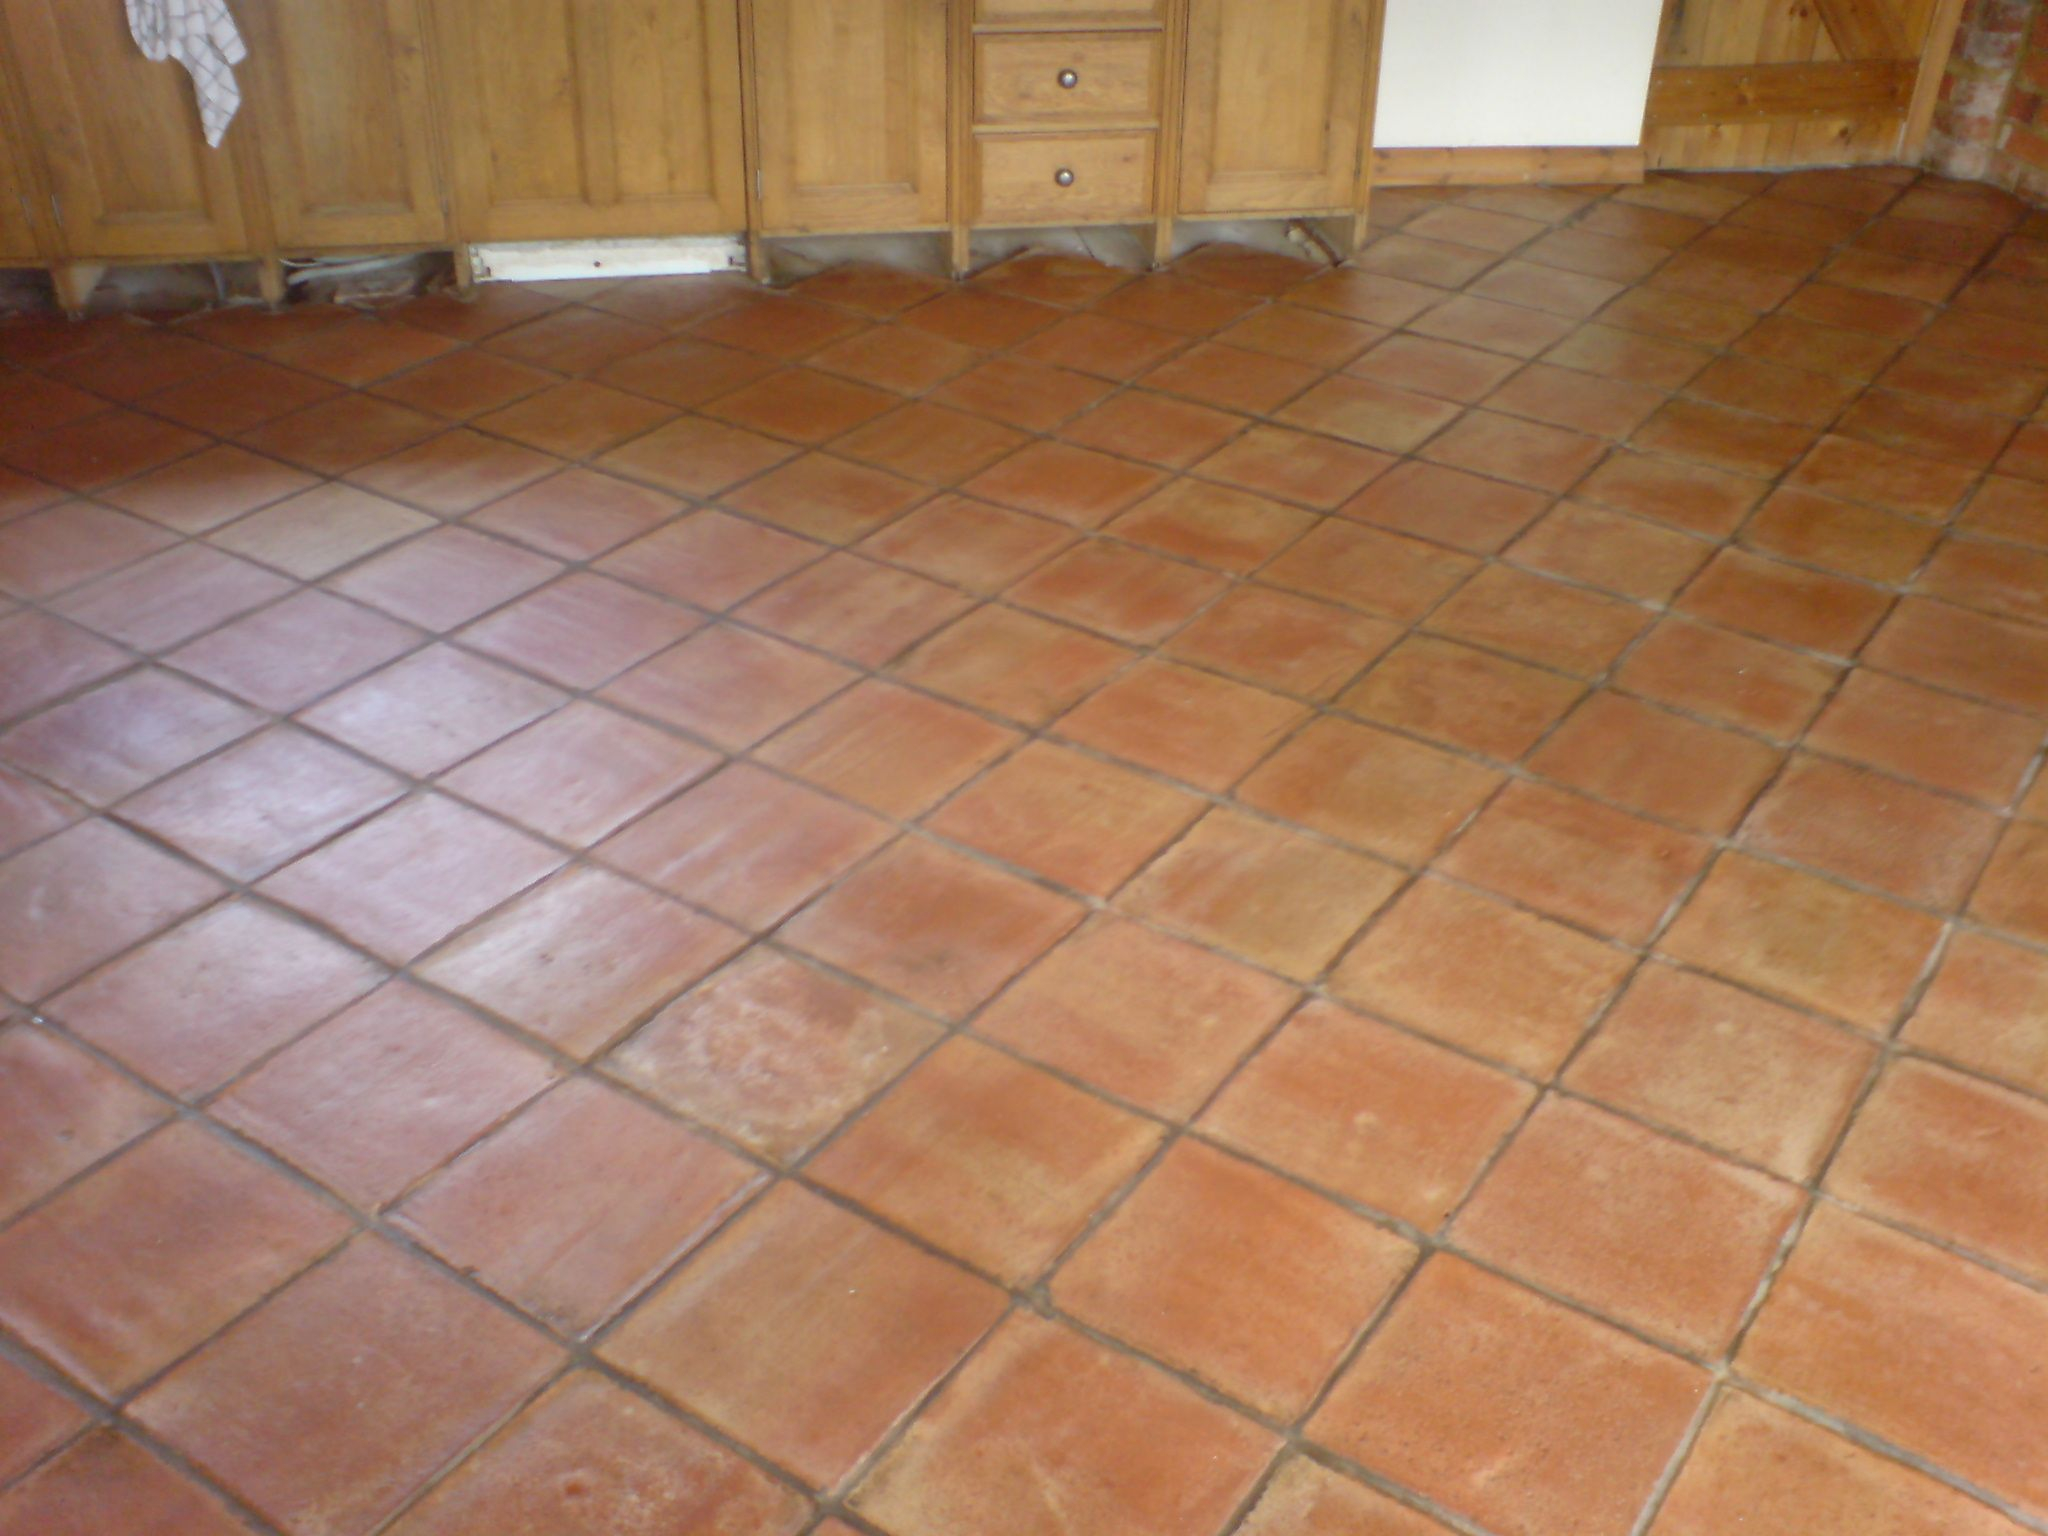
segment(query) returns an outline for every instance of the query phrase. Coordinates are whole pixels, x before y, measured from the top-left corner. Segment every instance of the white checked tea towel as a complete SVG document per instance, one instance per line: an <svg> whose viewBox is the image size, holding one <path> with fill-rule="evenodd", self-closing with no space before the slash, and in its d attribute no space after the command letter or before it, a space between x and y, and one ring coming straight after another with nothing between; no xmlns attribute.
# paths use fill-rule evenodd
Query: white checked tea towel
<svg viewBox="0 0 2048 1536"><path fill-rule="evenodd" d="M232 67L244 61L248 54L225 0L125 0L131 33L146 58L157 61L173 58L186 68L193 80L208 145L218 147L242 100Z"/></svg>

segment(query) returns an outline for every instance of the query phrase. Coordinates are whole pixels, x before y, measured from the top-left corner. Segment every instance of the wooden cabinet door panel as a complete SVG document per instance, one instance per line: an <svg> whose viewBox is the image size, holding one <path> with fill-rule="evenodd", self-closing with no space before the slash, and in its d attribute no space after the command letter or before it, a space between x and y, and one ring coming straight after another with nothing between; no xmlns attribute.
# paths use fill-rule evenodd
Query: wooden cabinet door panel
<svg viewBox="0 0 2048 1536"><path fill-rule="evenodd" d="M247 240L231 153L205 145L190 79L180 64L145 60L129 34L124 7L116 0L0 0L7 41L18 63L26 134L42 147L46 172L57 203L64 254L76 258L227 256L246 252ZM237 120L229 135L247 134L248 122Z"/></svg>
<svg viewBox="0 0 2048 1536"><path fill-rule="evenodd" d="M476 242L731 233L745 224L736 0L434 0L456 209L463 238Z"/></svg>
<svg viewBox="0 0 2048 1536"><path fill-rule="evenodd" d="M7 81L0 77L0 261L34 261L38 255L35 222L32 218L31 185L25 157L27 143L8 116Z"/></svg>
<svg viewBox="0 0 2048 1536"><path fill-rule="evenodd" d="M278 243L286 249L433 243L446 235L438 182L425 54L416 0L241 0L236 12L251 56L241 71L247 97L256 112L260 146Z"/></svg>
<svg viewBox="0 0 2048 1536"><path fill-rule="evenodd" d="M773 232L904 229L942 225L947 218L947 0L753 0L764 223Z"/></svg>
<svg viewBox="0 0 2048 1536"><path fill-rule="evenodd" d="M1378 67L1372 55L1372 0L1191 0L1180 209L1185 214L1334 211L1351 208L1358 174L1369 69Z"/></svg>

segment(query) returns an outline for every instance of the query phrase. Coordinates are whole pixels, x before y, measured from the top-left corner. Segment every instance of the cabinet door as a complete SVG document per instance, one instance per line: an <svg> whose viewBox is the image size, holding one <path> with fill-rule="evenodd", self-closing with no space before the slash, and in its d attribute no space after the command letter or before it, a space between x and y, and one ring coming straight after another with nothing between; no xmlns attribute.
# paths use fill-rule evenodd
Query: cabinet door
<svg viewBox="0 0 2048 1536"><path fill-rule="evenodd" d="M941 226L947 220L947 0L753 0L760 129L763 221L771 232L910 229Z"/></svg>
<svg viewBox="0 0 2048 1536"><path fill-rule="evenodd" d="M433 243L444 237L446 222L437 181L425 59L416 0L239 0L235 11L251 56L240 72L247 104L253 108L278 243L288 250Z"/></svg>
<svg viewBox="0 0 2048 1536"><path fill-rule="evenodd" d="M1352 208L1359 171L1369 70L1374 70L1372 16L1377 0L1191 0L1180 211L1185 214L1336 212Z"/></svg>
<svg viewBox="0 0 2048 1536"><path fill-rule="evenodd" d="M733 233L745 226L737 0L433 0L457 223L465 241L507 241Z"/></svg>
<svg viewBox="0 0 2048 1536"><path fill-rule="evenodd" d="M38 255L27 166L24 159L25 143L8 116L7 81L0 77L0 262L34 261Z"/></svg>
<svg viewBox="0 0 2048 1536"><path fill-rule="evenodd" d="M115 0L0 0L0 12L18 71L27 136L42 147L66 256L82 259L137 257L172 258L244 254L247 240L231 153L205 146L190 78L180 64L145 60L129 34L124 7ZM230 136L248 133L248 124L238 120Z"/></svg>

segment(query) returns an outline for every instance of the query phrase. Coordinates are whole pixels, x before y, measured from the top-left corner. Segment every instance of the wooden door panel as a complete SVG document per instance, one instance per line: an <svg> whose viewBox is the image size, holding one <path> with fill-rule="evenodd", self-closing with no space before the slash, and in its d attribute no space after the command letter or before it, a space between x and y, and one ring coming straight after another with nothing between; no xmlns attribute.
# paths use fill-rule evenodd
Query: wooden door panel
<svg viewBox="0 0 2048 1536"><path fill-rule="evenodd" d="M434 0L454 194L463 239L478 241L684 235L738 231L745 224L736 0Z"/></svg>
<svg viewBox="0 0 2048 1536"><path fill-rule="evenodd" d="M285 250L433 243L447 234L436 165L424 45L415 0L242 0L237 12L251 56L243 71L248 99L258 115L260 145L278 242Z"/></svg>
<svg viewBox="0 0 2048 1536"><path fill-rule="evenodd" d="M0 261L18 262L35 260L39 254L24 136L20 134L8 115L8 84L0 77Z"/></svg>
<svg viewBox="0 0 2048 1536"><path fill-rule="evenodd" d="M1187 215L1348 210L1354 200L1371 48L1371 0L1192 0L1179 211Z"/></svg>
<svg viewBox="0 0 2048 1536"><path fill-rule="evenodd" d="M947 216L947 0L754 0L755 57L760 119L763 220L771 232L929 228L944 224Z"/></svg>
<svg viewBox="0 0 2048 1536"><path fill-rule="evenodd" d="M247 239L231 154L205 145L190 79L177 63L146 61L129 35L124 8L115 0L0 0L0 11L17 61L27 135L40 145L60 220L64 254L76 258L227 256L246 253ZM247 134L248 123L238 119L229 135Z"/></svg>

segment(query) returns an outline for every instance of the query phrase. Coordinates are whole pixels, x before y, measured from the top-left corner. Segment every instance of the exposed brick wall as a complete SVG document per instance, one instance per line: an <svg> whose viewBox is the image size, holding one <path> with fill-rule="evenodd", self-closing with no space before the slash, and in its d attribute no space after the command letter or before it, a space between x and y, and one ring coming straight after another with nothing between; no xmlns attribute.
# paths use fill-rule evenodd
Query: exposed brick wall
<svg viewBox="0 0 2048 1536"><path fill-rule="evenodd" d="M2048 200L2048 0L1965 0L1954 52L1943 84L1928 148L1929 164L1946 174L2011 186L2037 199Z"/></svg>

